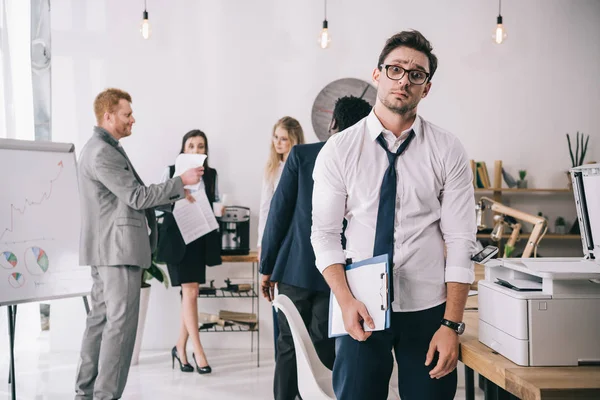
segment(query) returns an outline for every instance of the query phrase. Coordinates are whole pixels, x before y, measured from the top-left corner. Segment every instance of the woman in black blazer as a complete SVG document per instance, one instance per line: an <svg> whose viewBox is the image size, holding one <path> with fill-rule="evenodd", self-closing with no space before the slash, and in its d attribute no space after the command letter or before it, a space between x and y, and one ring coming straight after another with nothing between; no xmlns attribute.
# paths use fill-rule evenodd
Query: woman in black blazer
<svg viewBox="0 0 600 400"><path fill-rule="evenodd" d="M198 374L206 374L212 371L209 365L200 340L199 332L197 299L200 284L206 282L206 266L221 265L221 239L218 231L213 231L186 245L178 228L172 213L165 212L159 235L157 254L158 259L167 263L168 270L172 286L181 286L182 304L180 335L176 345L172 350L172 366L178 360L181 371L186 372L193 372L194 368L189 364L185 348L189 337L193 346L193 356ZM201 130L192 130L184 135L180 153L195 154L208 154L208 143L206 135ZM198 190L204 190L211 206L215 202L219 201L217 174L216 170L208 167L208 156L204 164L204 172ZM163 176L163 180L170 179L174 173L174 166L169 166ZM182 201L196 201L190 194L186 194L187 200Z"/></svg>

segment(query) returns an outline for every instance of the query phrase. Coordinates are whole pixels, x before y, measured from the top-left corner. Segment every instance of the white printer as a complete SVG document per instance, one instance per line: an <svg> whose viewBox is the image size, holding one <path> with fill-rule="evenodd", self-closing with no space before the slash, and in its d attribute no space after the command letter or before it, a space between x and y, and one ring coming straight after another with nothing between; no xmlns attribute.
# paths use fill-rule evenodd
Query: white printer
<svg viewBox="0 0 600 400"><path fill-rule="evenodd" d="M573 168L571 174L585 258L512 258L492 260L485 265L485 280L479 282L479 340L486 345L517 364L524 366L571 366L591 364L600 364L600 163Z"/></svg>

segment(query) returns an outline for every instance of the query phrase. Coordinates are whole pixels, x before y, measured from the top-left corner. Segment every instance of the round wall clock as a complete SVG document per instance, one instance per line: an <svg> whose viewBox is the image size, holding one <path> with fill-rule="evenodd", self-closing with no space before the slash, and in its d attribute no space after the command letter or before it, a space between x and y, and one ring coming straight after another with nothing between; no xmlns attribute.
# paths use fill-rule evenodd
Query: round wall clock
<svg viewBox="0 0 600 400"><path fill-rule="evenodd" d="M316 97L312 109L312 123L314 131L319 140L324 141L329 137L329 128L332 118L335 103L338 98L351 95L357 97L362 98L372 105L375 105L376 93L376 88L369 83L359 79L351 78L344 78L332 82L325 86Z"/></svg>

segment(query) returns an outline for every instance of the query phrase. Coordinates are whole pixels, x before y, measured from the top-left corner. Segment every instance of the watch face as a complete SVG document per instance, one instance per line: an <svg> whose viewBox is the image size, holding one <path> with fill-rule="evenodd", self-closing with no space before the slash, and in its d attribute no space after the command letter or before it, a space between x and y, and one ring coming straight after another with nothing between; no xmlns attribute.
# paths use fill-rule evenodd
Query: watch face
<svg viewBox="0 0 600 400"><path fill-rule="evenodd" d="M458 324L457 333L460 335L464 333L466 326L464 322L462 322Z"/></svg>
<svg viewBox="0 0 600 400"><path fill-rule="evenodd" d="M329 137L329 127L332 119L334 106L338 98L346 96L352 96L364 99L373 106L376 98L376 88L369 83L359 79L351 78L345 78L331 82L320 91L315 100L312 109L312 123L314 131L319 140L324 141Z"/></svg>

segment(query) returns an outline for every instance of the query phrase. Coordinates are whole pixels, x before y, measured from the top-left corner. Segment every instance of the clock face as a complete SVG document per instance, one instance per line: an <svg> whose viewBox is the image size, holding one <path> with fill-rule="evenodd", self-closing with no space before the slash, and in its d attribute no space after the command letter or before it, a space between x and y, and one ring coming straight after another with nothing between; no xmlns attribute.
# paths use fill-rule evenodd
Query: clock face
<svg viewBox="0 0 600 400"><path fill-rule="evenodd" d="M351 78L345 78L331 82L322 89L315 99L312 110L312 123L315 134L321 141L325 141L329 136L329 127L332 119L334 106L338 98L346 96L352 96L364 99L371 105L375 105L376 93L376 88L369 83L359 79Z"/></svg>

